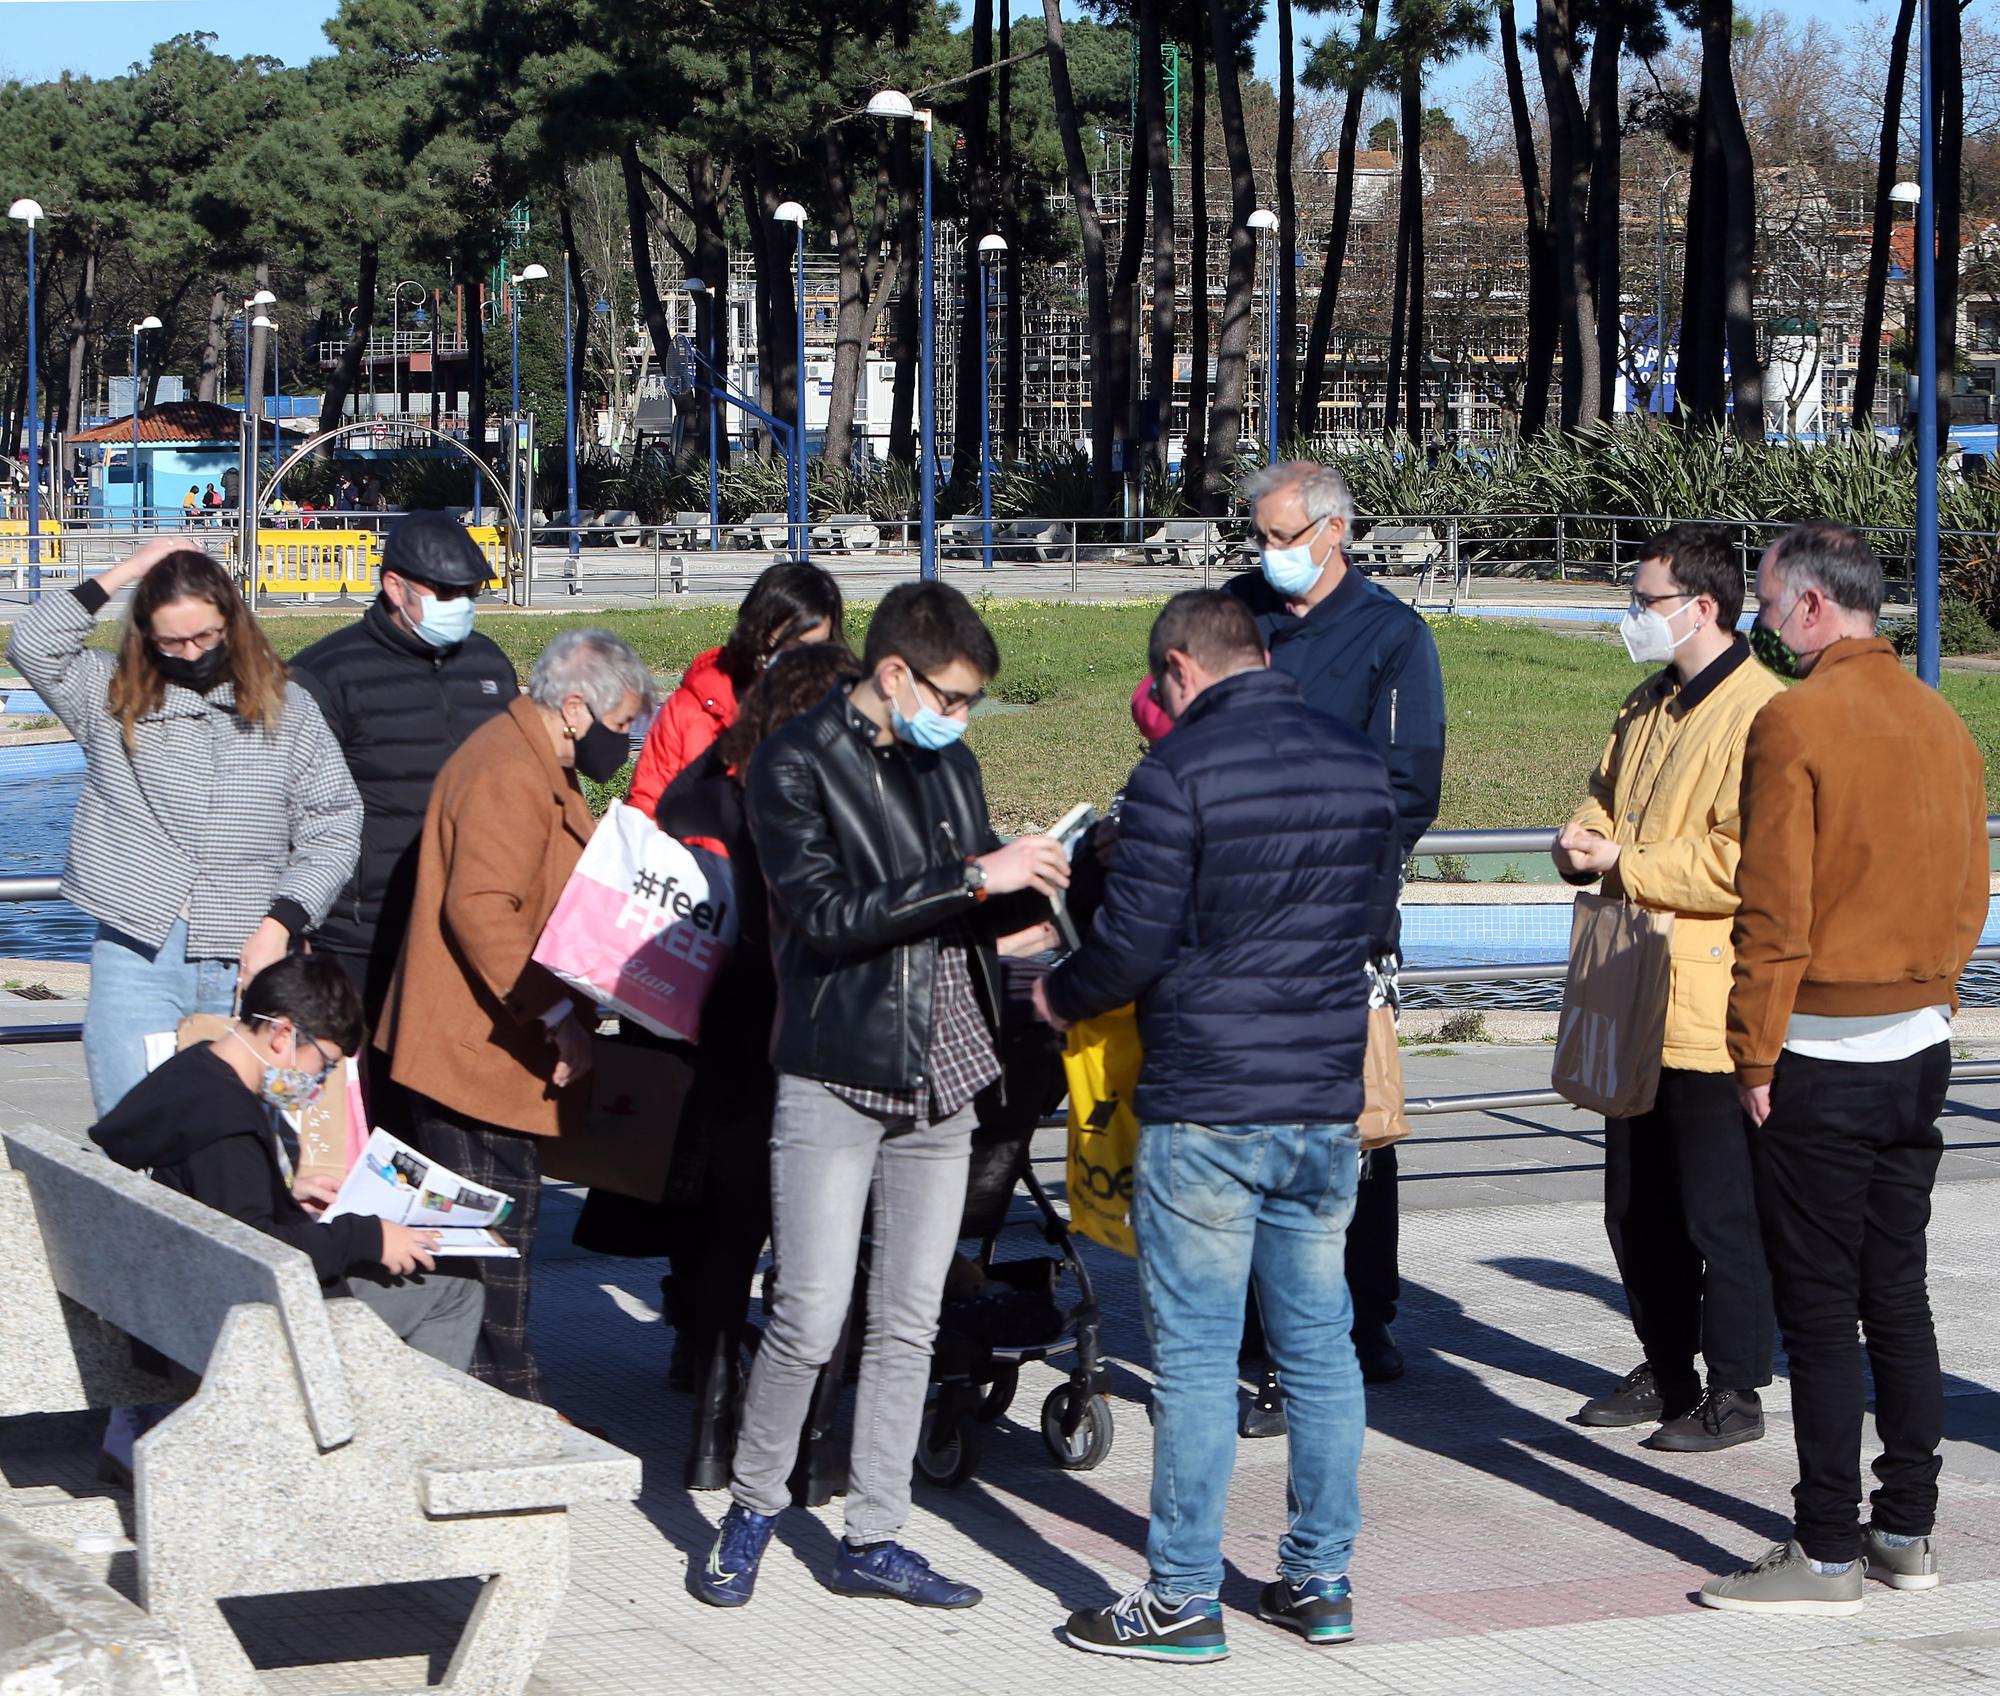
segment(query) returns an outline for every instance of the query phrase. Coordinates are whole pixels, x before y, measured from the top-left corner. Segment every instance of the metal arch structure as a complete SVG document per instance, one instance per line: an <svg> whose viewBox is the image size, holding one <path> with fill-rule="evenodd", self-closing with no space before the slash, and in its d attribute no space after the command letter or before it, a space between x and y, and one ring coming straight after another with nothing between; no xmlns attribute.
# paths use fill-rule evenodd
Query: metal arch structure
<svg viewBox="0 0 2000 1696"><path fill-rule="evenodd" d="M497 470L455 437L420 424L398 422L397 429L427 438L456 451L489 481L494 498L502 506L506 519L508 577L510 600L515 584L523 579L523 532L505 480ZM267 486L274 489L308 455L349 435L376 429L376 421L359 419L313 435L277 466ZM239 540L239 553L254 606L255 584L255 537L268 500L266 486L256 486L253 499L242 502L243 526ZM246 459L254 471L255 455L246 455Z"/></svg>

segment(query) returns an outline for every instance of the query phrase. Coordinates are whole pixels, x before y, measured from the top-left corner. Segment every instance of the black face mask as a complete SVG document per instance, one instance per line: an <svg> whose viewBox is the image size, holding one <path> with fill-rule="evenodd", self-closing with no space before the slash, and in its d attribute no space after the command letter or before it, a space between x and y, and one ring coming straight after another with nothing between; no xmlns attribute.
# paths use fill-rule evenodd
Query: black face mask
<svg viewBox="0 0 2000 1696"><path fill-rule="evenodd" d="M600 783L608 782L631 758L629 734L612 730L593 715L591 726L574 740L574 767L580 775Z"/></svg>
<svg viewBox="0 0 2000 1696"><path fill-rule="evenodd" d="M204 694L226 679L229 662L227 639L192 659L163 654L156 648L149 648L153 663L163 678L170 682Z"/></svg>

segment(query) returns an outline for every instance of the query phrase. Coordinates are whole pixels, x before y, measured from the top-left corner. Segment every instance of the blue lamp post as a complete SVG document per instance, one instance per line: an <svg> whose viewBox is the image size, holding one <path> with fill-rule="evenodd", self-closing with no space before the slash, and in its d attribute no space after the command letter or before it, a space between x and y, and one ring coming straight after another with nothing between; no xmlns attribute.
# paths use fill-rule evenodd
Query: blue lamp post
<svg viewBox="0 0 2000 1696"><path fill-rule="evenodd" d="M1935 204L1932 33L1930 0L1920 0L1920 145L1916 234L1917 386L1918 469L1917 473L1915 562L1918 639L1917 672L1921 681L1936 687L1940 679L1938 487L1938 418L1942 397L1938 390L1936 331Z"/></svg>
<svg viewBox="0 0 2000 1696"><path fill-rule="evenodd" d="M709 527L709 547L711 552L719 551L719 483L718 470L720 402L712 374L704 386L707 398ZM710 307L707 361L712 373L722 367L721 355L717 345L721 303L709 294ZM701 298L709 293L703 279L690 277L683 281L683 291L691 297L696 315L695 332L699 333L699 315Z"/></svg>
<svg viewBox="0 0 2000 1696"><path fill-rule="evenodd" d="M139 344L141 332L163 328L162 322L157 316L149 315L131 326L132 426L132 449L130 467L130 484L134 532L141 526L140 442L139 408L140 396L139 371Z"/></svg>
<svg viewBox="0 0 2000 1696"><path fill-rule="evenodd" d="M997 267L1008 248L1007 241L996 232L982 237L978 247L980 324L979 335L980 383L980 470L982 529L982 570L993 569L992 461L990 407L990 361L988 347L989 310L988 295L989 267Z"/></svg>
<svg viewBox="0 0 2000 1696"><path fill-rule="evenodd" d="M578 586L575 580L579 557L577 494L577 406L574 371L572 277L574 267L572 256L566 252L564 257L564 343L565 441L567 490L568 564L571 593L577 592Z"/></svg>
<svg viewBox="0 0 2000 1696"><path fill-rule="evenodd" d="M908 95L894 90L882 90L869 99L865 114L884 120L909 119L921 122L924 136L923 178L920 231L921 251L920 363L918 393L920 420L920 575L927 581L938 577L936 540L934 326L934 276L932 232L933 158L933 112L916 108Z"/></svg>
<svg viewBox="0 0 2000 1696"><path fill-rule="evenodd" d="M1276 464L1278 455L1278 325L1277 302L1278 284L1275 235L1279 225L1276 213L1260 207L1250 214L1246 226L1257 234L1265 253L1267 301L1265 432L1266 465Z"/></svg>
<svg viewBox="0 0 2000 1696"><path fill-rule="evenodd" d="M792 493L794 532L792 547L794 557L804 561L809 555L809 519L806 480L807 375L804 245L806 210L794 200L781 203L772 214L775 221L792 225L795 232L796 310L796 342L795 415L789 483Z"/></svg>
<svg viewBox="0 0 2000 1696"><path fill-rule="evenodd" d="M38 391L36 225L45 214L39 202L23 197L10 204L9 217L27 223L27 342L26 429L28 468L27 557L29 589L33 591L40 588L40 459L38 423Z"/></svg>
<svg viewBox="0 0 2000 1696"><path fill-rule="evenodd" d="M546 267L532 262L510 278L508 301L511 334L511 353L510 360L512 420L509 431L510 440L508 490L510 506L517 509L519 502L518 466L521 405L519 362L519 316L523 285L547 279ZM518 523L518 511L513 516Z"/></svg>

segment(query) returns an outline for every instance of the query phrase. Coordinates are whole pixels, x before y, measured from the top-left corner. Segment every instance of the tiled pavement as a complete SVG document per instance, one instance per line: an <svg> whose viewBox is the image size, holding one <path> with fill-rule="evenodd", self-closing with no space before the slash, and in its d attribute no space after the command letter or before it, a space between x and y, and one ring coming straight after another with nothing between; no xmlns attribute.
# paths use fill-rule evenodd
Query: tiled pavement
<svg viewBox="0 0 2000 1696"><path fill-rule="evenodd" d="M667 1339L657 1317L657 1264L580 1256L566 1242L575 1198L550 1196L537 1272L535 1330L560 1406L644 1458L648 1485L639 1503L578 1512L568 1600L533 1687L539 1696L610 1692L978 1692L1014 1696L1045 1678L1105 1688L1204 1678L1232 1691L1656 1691L1662 1686L1822 1692L1957 1685L2000 1676L2000 1340L1989 1318L2000 1298L1994 1227L1990 1088L1963 1102L1933 1227L1933 1287L1948 1375L1941 1590L1900 1596L1874 1586L1859 1619L1761 1621L1694 1608L1689 1591L1784 1533L1792 1470L1788 1390L1782 1374L1766 1397L1771 1437L1711 1458L1651 1454L1632 1432L1583 1430L1567 1417L1635 1357L1592 1195L1597 1149L1574 1116L1544 1115L1555 1134L1490 1119L1428 1122L1405 1154L1406 1380L1371 1392L1362 1488L1366 1521L1355 1564L1358 1641L1318 1652L1253 1618L1283 1512L1284 1443L1240 1446L1226 1543L1231 1663L1205 1675L1080 1657L1053 1636L1067 1608L1102 1602L1139 1579L1150 1455L1145 1363L1128 1263L1089 1249L1107 1315L1117 1441L1101 1469L1073 1475L1052 1466L1033 1424L1054 1370L1027 1368L1012 1411L989 1431L977 1477L953 1492L920 1486L909 1541L988 1593L979 1609L942 1615L836 1597L821 1586L839 1530L838 1508L787 1515L752 1608L718 1613L686 1596L683 1576L724 1500L680 1487L687 1402L663 1388ZM463 1588L269 1600L244 1609L244 1622L274 1689L310 1692L420 1687L471 1600ZM74 1049L0 1054L0 1117L59 1096L26 1076L28 1061L75 1064ZM1504 1051L1431 1065L1436 1088L1496 1087ZM338 1669L316 1663L353 1652L396 1657ZM1037 1146L1044 1174L1060 1178L1058 1139Z"/></svg>

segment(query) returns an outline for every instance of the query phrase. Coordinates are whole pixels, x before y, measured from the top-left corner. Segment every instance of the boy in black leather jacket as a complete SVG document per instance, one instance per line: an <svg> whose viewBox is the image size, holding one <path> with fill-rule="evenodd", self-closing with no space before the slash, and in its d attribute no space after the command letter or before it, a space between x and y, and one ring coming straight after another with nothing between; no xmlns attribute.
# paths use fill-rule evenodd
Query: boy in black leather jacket
<svg viewBox="0 0 2000 1696"><path fill-rule="evenodd" d="M874 1226L867 1327L836 1589L938 1607L971 1607L981 1593L933 1572L923 1558L894 1541L910 1510L910 1481L943 1285L962 1215L976 1093L999 1076L996 951L1032 952L1053 942L1041 899L1069 881L1064 851L1047 837L1025 836L1002 847L990 825L977 761L959 739L1000 659L991 635L963 595L941 583L906 583L889 592L869 624L861 678L765 740L751 761L747 791L750 825L770 889L779 1007L771 1054L780 1079L772 1137L773 1236L783 1272L743 1407L728 1509L713 1547L690 1577L695 1595L719 1607L746 1603L787 1487L817 1373L834 1354L850 1300L864 1215L873 1196Z"/></svg>

